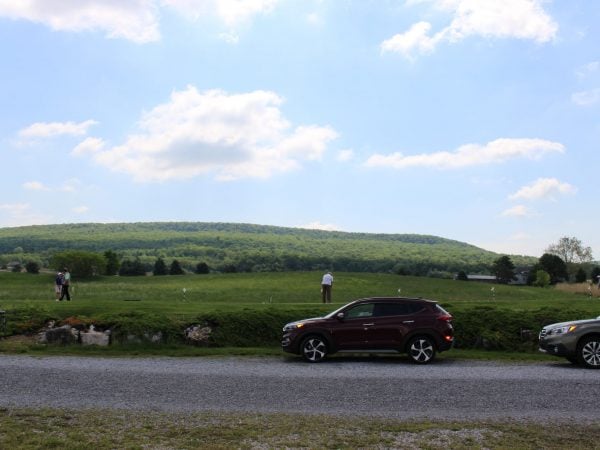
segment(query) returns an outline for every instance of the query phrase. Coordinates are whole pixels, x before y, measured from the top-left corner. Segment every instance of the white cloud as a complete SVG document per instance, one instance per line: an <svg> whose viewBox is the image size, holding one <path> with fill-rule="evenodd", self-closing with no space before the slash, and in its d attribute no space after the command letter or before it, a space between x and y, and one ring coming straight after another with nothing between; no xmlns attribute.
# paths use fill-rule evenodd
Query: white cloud
<svg viewBox="0 0 600 450"><path fill-rule="evenodd" d="M105 146L105 142L101 139L92 137L88 137L74 148L71 152L72 155L77 156L96 153L102 150Z"/></svg>
<svg viewBox="0 0 600 450"><path fill-rule="evenodd" d="M86 206L78 206L80 207L76 207L72 208L72 211L78 214L83 214L89 211L90 208Z"/></svg>
<svg viewBox="0 0 600 450"><path fill-rule="evenodd" d="M49 217L31 212L31 206L26 203L18 203L10 204L4 203L6 204L0 204L0 226L8 227L15 226L37 225L42 224L49 223L50 221Z"/></svg>
<svg viewBox="0 0 600 450"><path fill-rule="evenodd" d="M24 1L0 0L0 16L16 20L27 20L45 25L56 31L80 32L85 31L100 31L105 32L108 38L123 38L138 43L145 43L159 40L160 36L158 28L158 11L154 0L126 0L30 0Z"/></svg>
<svg viewBox="0 0 600 450"><path fill-rule="evenodd" d="M341 162L346 162L352 160L354 157L354 153L353 151L349 149L344 149L346 150L340 150L337 155L336 159Z"/></svg>
<svg viewBox="0 0 600 450"><path fill-rule="evenodd" d="M300 167L302 162L320 159L330 141L337 137L337 133L329 127L311 125L294 127L284 118L280 109L283 99L273 92L257 91L241 94L231 94L218 90L200 92L192 85L185 90L173 92L169 102L157 106L143 115L139 123L139 133L130 135L122 145L107 149L96 148L91 156L96 162L113 170L132 175L136 181L160 181L189 178L213 172L218 180L229 180L252 177L263 178Z"/></svg>
<svg viewBox="0 0 600 450"><path fill-rule="evenodd" d="M484 145L474 144L463 145L453 152L443 151L434 153L405 156L401 153L395 153L388 155L375 154L368 159L365 165L369 167L389 167L400 169L411 167L431 167L443 169L450 169L481 165L500 163L517 158L538 159L547 153L564 153L564 146L560 143L539 139L516 139L502 138L490 142Z"/></svg>
<svg viewBox="0 0 600 450"><path fill-rule="evenodd" d="M535 213L527 207L523 205L517 205L502 212L500 216L509 217L529 217L534 215Z"/></svg>
<svg viewBox="0 0 600 450"><path fill-rule="evenodd" d="M543 43L553 40L559 27L543 9L541 0L428 0L436 9L452 14L451 24L430 36L431 24L427 22L414 23L408 31L396 35L380 44L382 52L393 52L400 53L411 59L414 53L427 53L433 51L440 42L456 43L470 36L481 36L487 38L512 38L533 40L539 43ZM412 3L427 3L425 2L408 2Z"/></svg>
<svg viewBox="0 0 600 450"><path fill-rule="evenodd" d="M572 94L571 98L574 103L580 106L589 106L600 102L600 88L596 88L591 90L579 92Z"/></svg>
<svg viewBox="0 0 600 450"><path fill-rule="evenodd" d="M167 6L172 7L186 17L196 19L202 16L211 15L215 15L229 27L234 27L242 23L247 21L252 17L258 14L267 13L271 12L280 0L161 0L161 4Z"/></svg>
<svg viewBox="0 0 600 450"><path fill-rule="evenodd" d="M578 68L575 72L576 76L581 80L585 80L590 76L596 73L600 70L600 61L593 61Z"/></svg>
<svg viewBox="0 0 600 450"><path fill-rule="evenodd" d="M336 225L332 224L324 224L318 221L314 221L316 222L311 222L304 225L300 225L295 228L310 229L328 231L341 231L341 228Z"/></svg>
<svg viewBox="0 0 600 450"><path fill-rule="evenodd" d="M215 16L228 27L232 28L250 20L255 15L267 13L273 10L279 0L51 0L0 0L0 16L15 20L26 20L44 25L56 31L73 32L96 31L104 32L107 38L119 38L142 44L160 40L159 19L161 7L174 9L186 18L194 20L202 16ZM231 39L234 34L224 35Z"/></svg>
<svg viewBox="0 0 600 450"><path fill-rule="evenodd" d="M521 199L526 200L551 199L555 199L557 195L563 195L574 194L577 190L575 187L568 183L561 182L555 178L540 178L529 185L523 187L509 197L510 199L515 200Z"/></svg>
<svg viewBox="0 0 600 450"><path fill-rule="evenodd" d="M26 190L42 191L46 191L50 189L43 184L43 183L36 181L31 181L23 184L23 188L28 189Z"/></svg>
<svg viewBox="0 0 600 450"><path fill-rule="evenodd" d="M37 191L47 191L70 192L75 192L81 189L82 182L75 178L71 178L58 187L54 186L55 187L48 186L38 181L31 181L23 183L23 188L28 190Z"/></svg>
<svg viewBox="0 0 600 450"><path fill-rule="evenodd" d="M237 33L230 31L231 32L220 33L219 35L219 39L229 44L238 44L240 39L239 35Z"/></svg>
<svg viewBox="0 0 600 450"><path fill-rule="evenodd" d="M25 203L11 204L3 203L5 204L0 204L0 210L8 212L10 214L21 214L28 210L30 207L30 205Z"/></svg>
<svg viewBox="0 0 600 450"><path fill-rule="evenodd" d="M412 25L410 29L404 33L395 35L381 44L381 52L389 52L400 53L412 59L413 50L419 53L429 53L433 51L435 47L442 37L439 33L432 37L427 35L431 29L431 24L427 22L419 22Z"/></svg>
<svg viewBox="0 0 600 450"><path fill-rule="evenodd" d="M43 138L50 138L63 135L78 136L85 135L90 127L99 123L91 119L83 122L77 123L71 121L67 122L38 122L20 130L18 134L22 138L28 139Z"/></svg>
<svg viewBox="0 0 600 450"><path fill-rule="evenodd" d="M75 178L71 178L63 183L58 189L59 191L66 192L76 192L82 189L82 183L79 179Z"/></svg>
<svg viewBox="0 0 600 450"><path fill-rule="evenodd" d="M325 22L325 21L322 15L316 12L311 13L307 14L306 19L307 23L313 26L318 26L316 27L323 26Z"/></svg>

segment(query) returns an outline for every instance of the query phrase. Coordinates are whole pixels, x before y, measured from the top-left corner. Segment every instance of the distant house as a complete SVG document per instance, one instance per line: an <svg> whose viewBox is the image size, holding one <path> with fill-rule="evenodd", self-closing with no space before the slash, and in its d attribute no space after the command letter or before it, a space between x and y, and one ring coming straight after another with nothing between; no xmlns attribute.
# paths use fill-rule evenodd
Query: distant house
<svg viewBox="0 0 600 450"><path fill-rule="evenodd" d="M527 283L528 278L529 274L529 271L525 270L514 273L515 274L515 278L509 282L509 284L516 285L526 285Z"/></svg>
<svg viewBox="0 0 600 450"><path fill-rule="evenodd" d="M17 261L11 261L6 265L6 269L9 271L13 271L16 267L22 267L21 263Z"/></svg>
<svg viewBox="0 0 600 450"><path fill-rule="evenodd" d="M474 275L468 274L467 276L467 280L470 281L486 283L496 283L497 281L497 277L493 275L480 275L476 274Z"/></svg>

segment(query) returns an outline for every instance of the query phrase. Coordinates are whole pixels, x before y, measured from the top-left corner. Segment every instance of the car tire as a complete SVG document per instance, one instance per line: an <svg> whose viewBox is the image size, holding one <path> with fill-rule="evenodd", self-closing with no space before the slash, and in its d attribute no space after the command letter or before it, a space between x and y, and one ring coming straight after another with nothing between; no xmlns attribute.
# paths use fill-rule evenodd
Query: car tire
<svg viewBox="0 0 600 450"><path fill-rule="evenodd" d="M573 364L577 365L578 363L579 365L579 361L577 356L567 356L566 359Z"/></svg>
<svg viewBox="0 0 600 450"><path fill-rule="evenodd" d="M436 352L436 348L434 340L427 336L418 336L410 340L407 347L407 352L411 361L417 364L426 364L430 362L435 358Z"/></svg>
<svg viewBox="0 0 600 450"><path fill-rule="evenodd" d="M307 361L313 363L319 362L323 360L327 355L328 351L327 342L322 336L313 335L309 336L302 341L301 348L301 353L303 358Z"/></svg>
<svg viewBox="0 0 600 450"><path fill-rule="evenodd" d="M584 338L579 344L577 354L579 363L587 368L600 369L600 336L592 336Z"/></svg>

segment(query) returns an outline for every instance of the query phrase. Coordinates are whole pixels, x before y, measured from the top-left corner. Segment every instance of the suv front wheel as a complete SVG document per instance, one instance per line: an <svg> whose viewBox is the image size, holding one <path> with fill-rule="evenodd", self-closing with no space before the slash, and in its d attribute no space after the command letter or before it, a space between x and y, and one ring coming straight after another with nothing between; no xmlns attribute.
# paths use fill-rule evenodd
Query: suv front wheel
<svg viewBox="0 0 600 450"><path fill-rule="evenodd" d="M586 367L596 369L600 369L600 337L596 336L590 336L582 340L579 345L577 354L579 362Z"/></svg>
<svg viewBox="0 0 600 450"><path fill-rule="evenodd" d="M301 348L302 355L304 359L310 362L319 362L323 360L326 356L328 352L327 349L327 344L324 338L317 336L309 336L302 341Z"/></svg>
<svg viewBox="0 0 600 450"><path fill-rule="evenodd" d="M408 355L411 360L415 363L420 364L426 364L430 362L434 359L436 352L435 344L433 340L426 336L421 336L413 338L409 341L408 348Z"/></svg>

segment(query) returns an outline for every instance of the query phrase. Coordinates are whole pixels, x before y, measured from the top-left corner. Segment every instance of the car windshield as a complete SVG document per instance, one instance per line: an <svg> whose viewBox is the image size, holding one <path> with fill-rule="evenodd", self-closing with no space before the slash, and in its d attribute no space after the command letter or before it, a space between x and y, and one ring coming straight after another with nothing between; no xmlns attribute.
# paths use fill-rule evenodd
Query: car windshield
<svg viewBox="0 0 600 450"><path fill-rule="evenodd" d="M347 304L330 313L323 317L326 318L331 318L335 317L338 313L345 309L349 304Z"/></svg>

